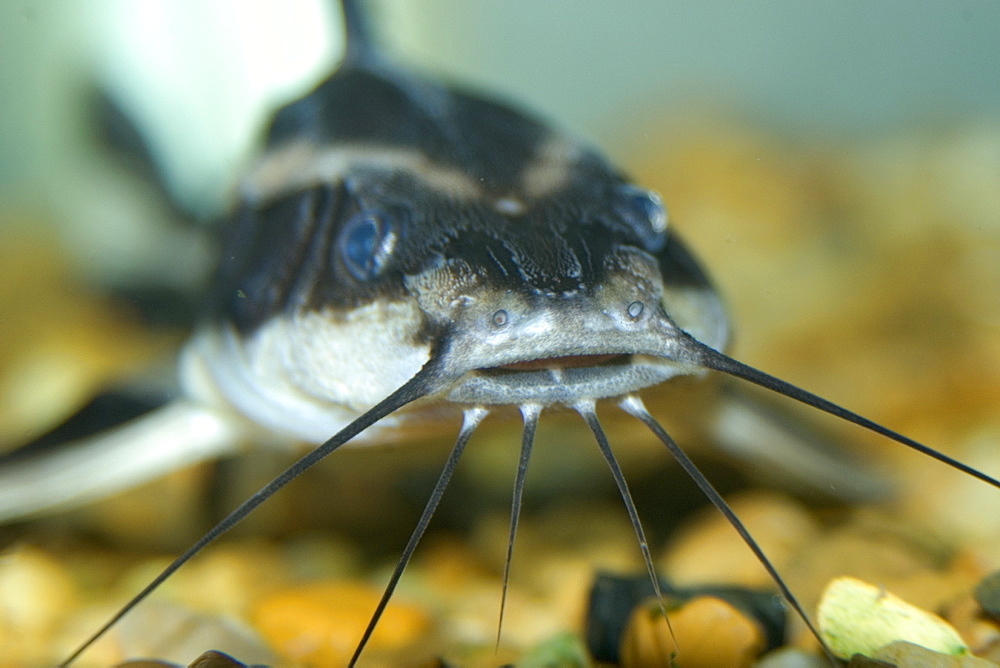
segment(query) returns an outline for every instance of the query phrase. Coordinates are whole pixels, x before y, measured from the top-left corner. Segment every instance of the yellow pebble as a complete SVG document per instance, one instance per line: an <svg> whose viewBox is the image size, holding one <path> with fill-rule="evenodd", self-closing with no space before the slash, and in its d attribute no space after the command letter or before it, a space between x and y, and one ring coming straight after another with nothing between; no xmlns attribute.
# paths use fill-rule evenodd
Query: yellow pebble
<svg viewBox="0 0 1000 668"><path fill-rule="evenodd" d="M670 626L664 620L656 603L640 605L632 614L623 635L620 655L621 665L627 668L646 668L674 666L678 668L717 668L721 666L739 667L752 665L754 658L764 649L765 641L759 625L725 601L711 596L701 596L692 599L675 611L668 611Z"/></svg>
<svg viewBox="0 0 1000 668"><path fill-rule="evenodd" d="M751 551L747 548L728 522L713 508L709 508L691 521L673 538L668 552L661 561L663 572L669 572L674 584L726 583L750 587L771 587L772 580ZM800 546L814 540L818 533L817 523L803 506L789 497L769 492L747 494L730 499L730 505L779 571Z"/></svg>
<svg viewBox="0 0 1000 668"><path fill-rule="evenodd" d="M251 614L254 626L277 653L287 660L317 665L344 665L349 660L379 600L381 592L357 583L317 583L285 589L266 596L254 605ZM369 654L384 651L404 650L423 637L430 626L426 613L414 606L389 603L366 649Z"/></svg>
<svg viewBox="0 0 1000 668"><path fill-rule="evenodd" d="M899 640L907 641L937 652L952 655L964 655L969 651L957 631L941 618L908 603L881 588L851 577L841 577L830 582L821 599L818 612L818 624L820 633L830 649L837 656L846 659L856 653L871 656L880 648Z"/></svg>
<svg viewBox="0 0 1000 668"><path fill-rule="evenodd" d="M4 660L17 664L32 665L50 662L51 633L64 619L68 611L75 607L78 596L75 584L63 565L41 550L30 547L20 547L0 555L0 643Z"/></svg>

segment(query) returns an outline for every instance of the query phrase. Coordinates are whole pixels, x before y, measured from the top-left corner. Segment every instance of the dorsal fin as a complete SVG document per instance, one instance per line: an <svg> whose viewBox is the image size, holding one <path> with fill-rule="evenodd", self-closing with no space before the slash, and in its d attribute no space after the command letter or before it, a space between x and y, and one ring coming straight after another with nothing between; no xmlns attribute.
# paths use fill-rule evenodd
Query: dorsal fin
<svg viewBox="0 0 1000 668"><path fill-rule="evenodd" d="M267 146L281 159L280 149L292 146L299 152L293 155L300 165L304 162L303 152L312 151L312 157L323 150L364 147L377 152L390 150L418 155L428 163L464 174L483 188L499 194L519 193L534 167L544 172L553 162L573 166L572 173L589 179L590 169L603 173L609 168L602 159L572 138L554 133L545 123L494 98L453 85L446 86L409 69L397 67L375 46L359 0L342 1L347 46L339 68L307 94L277 111L267 132Z"/></svg>
<svg viewBox="0 0 1000 668"><path fill-rule="evenodd" d="M370 24L368 17L361 6L363 0L341 0L341 6L344 23L345 39L346 43L344 53L343 65L366 67L371 65L378 57Z"/></svg>

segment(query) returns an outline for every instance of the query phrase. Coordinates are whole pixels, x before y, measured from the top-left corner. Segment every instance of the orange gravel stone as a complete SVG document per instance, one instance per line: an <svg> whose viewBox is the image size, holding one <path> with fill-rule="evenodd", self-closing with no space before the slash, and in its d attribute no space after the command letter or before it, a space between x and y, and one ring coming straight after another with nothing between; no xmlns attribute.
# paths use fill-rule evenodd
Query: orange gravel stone
<svg viewBox="0 0 1000 668"><path fill-rule="evenodd" d="M680 668L717 668L721 666L739 667L752 665L754 658L766 647L763 632L757 623L723 600L710 596L701 596L693 599L674 611L668 611L670 626L664 620L656 603L640 605L632 614L623 637L621 648L621 665L627 667L676 666Z"/></svg>
<svg viewBox="0 0 1000 668"><path fill-rule="evenodd" d="M275 652L286 660L319 665L345 665L350 658L379 600L381 592L361 584L350 582L336 583L328 582L293 587L265 596L252 607L251 616L254 625ZM392 601L387 607L366 649L367 654L405 650L423 637L431 626L428 617L421 609Z"/></svg>
<svg viewBox="0 0 1000 668"><path fill-rule="evenodd" d="M663 570L676 584L726 583L750 587L771 587L772 580L726 519L712 508L708 508L687 522L673 539L666 554L660 561ZM786 563L801 546L815 539L819 531L818 524L801 504L784 495L770 492L752 492L729 498L730 505L778 570L782 571Z"/></svg>

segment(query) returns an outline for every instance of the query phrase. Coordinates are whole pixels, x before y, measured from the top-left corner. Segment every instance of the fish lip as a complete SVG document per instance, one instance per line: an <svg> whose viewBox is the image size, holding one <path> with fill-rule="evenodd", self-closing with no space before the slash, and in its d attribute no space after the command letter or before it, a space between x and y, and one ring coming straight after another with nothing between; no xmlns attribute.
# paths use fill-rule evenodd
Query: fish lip
<svg viewBox="0 0 1000 668"><path fill-rule="evenodd" d="M624 352L611 354L593 354L594 358L606 358L593 365L518 369L518 362L470 371L455 382L445 395L449 401L467 404L517 405L528 404L551 405L555 404L572 405L579 402L624 395L660 383L677 375L689 375L695 371L685 365L659 357ZM533 360L541 364L559 357Z"/></svg>

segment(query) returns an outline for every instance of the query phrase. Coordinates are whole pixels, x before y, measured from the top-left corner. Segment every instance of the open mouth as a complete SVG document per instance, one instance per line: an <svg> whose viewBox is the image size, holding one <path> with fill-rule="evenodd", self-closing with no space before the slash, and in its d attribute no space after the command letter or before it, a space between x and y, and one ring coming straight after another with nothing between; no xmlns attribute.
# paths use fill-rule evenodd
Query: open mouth
<svg viewBox="0 0 1000 668"><path fill-rule="evenodd" d="M628 362L629 354L592 354L545 358L516 362L488 369L481 370L481 372L498 374L517 372L555 370L604 366L614 364L623 364Z"/></svg>
<svg viewBox="0 0 1000 668"><path fill-rule="evenodd" d="M510 404L536 403L543 405L559 404L572 405L582 400L591 400L620 395L658 383L680 372L679 368L660 359L628 353L600 353L542 358L509 363L494 367L476 369L459 380L448 392L449 400L459 403Z"/></svg>

